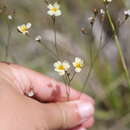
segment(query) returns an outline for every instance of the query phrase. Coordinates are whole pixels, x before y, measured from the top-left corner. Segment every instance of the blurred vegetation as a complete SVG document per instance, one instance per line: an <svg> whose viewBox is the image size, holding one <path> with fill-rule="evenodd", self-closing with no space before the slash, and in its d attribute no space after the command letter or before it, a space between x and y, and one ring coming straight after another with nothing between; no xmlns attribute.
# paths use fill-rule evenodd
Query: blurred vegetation
<svg viewBox="0 0 130 130"><path fill-rule="evenodd" d="M130 130L130 90L127 85L127 83L124 76L124 72L113 39L112 31L108 22L107 17L103 23L100 17L98 17L94 24L93 29L88 21L88 18L93 15L92 9L95 8L99 9L103 7L102 1L96 0L59 0L63 14L62 16L57 18L56 24L57 32L57 37L58 45L62 59L64 59L72 61L75 56L80 56L87 59L88 63L96 53L99 45L105 44L105 47L101 51L98 57L94 62L94 66L91 74L84 91L95 99L96 106L95 125L91 130ZM43 38L43 43L53 49L53 33L51 21L46 12L47 10L44 0L24 0L20 1L16 0L1 0L0 3L0 59L1 61L5 60L5 54L5 49L9 41L10 44L8 50L9 55L6 59L8 61L23 65L45 74L58 80L63 80L58 78L60 77L53 71L53 64L55 60L49 51L42 47L42 46L31 39L17 32L17 26L29 22L33 23L32 24L31 34L33 38L40 34ZM130 50L129 38L130 32L129 28L130 26L130 18L126 23L119 27L117 26L118 35L120 40L122 44L121 44L127 63L128 69L130 69ZM118 20L122 19L122 12L126 9L130 7L130 0L113 0L113 1L110 7L110 10L114 23ZM89 65L78 77L77 75L72 84L73 87L79 90L81 90L86 76L89 70ZM14 15L15 16L12 22L8 20L8 15ZM81 32L81 28L85 28L87 35L83 35ZM102 33L102 43L100 39ZM91 51L92 53L91 59L90 56Z"/></svg>

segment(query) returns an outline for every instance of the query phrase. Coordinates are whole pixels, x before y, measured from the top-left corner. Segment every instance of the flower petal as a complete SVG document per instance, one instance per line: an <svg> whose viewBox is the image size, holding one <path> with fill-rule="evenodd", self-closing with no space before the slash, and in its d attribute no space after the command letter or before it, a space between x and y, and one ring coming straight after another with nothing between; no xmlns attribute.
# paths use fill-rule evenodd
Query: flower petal
<svg viewBox="0 0 130 130"><path fill-rule="evenodd" d="M75 72L79 73L80 71L81 73L81 68L75 68Z"/></svg>
<svg viewBox="0 0 130 130"><path fill-rule="evenodd" d="M81 62L81 58L77 57L75 59L76 62Z"/></svg>
<svg viewBox="0 0 130 130"><path fill-rule="evenodd" d="M54 8L52 4L49 4L47 8L50 9Z"/></svg>
<svg viewBox="0 0 130 130"><path fill-rule="evenodd" d="M21 31L21 26L18 26L17 29L20 33Z"/></svg>
<svg viewBox="0 0 130 130"><path fill-rule="evenodd" d="M58 68L56 67L60 65L63 64L59 61L58 61L54 63L54 67Z"/></svg>
<svg viewBox="0 0 130 130"><path fill-rule="evenodd" d="M59 9L60 7L60 6L57 2L55 3L54 3L53 7Z"/></svg>
<svg viewBox="0 0 130 130"><path fill-rule="evenodd" d="M63 14L62 13L61 10L59 10L55 12L55 16L59 16Z"/></svg>
<svg viewBox="0 0 130 130"><path fill-rule="evenodd" d="M64 60L63 65L66 71L67 70L71 67L70 66L69 62L65 61Z"/></svg>
<svg viewBox="0 0 130 130"><path fill-rule="evenodd" d="M26 24L27 29L31 28L32 24L30 22Z"/></svg>
<svg viewBox="0 0 130 130"><path fill-rule="evenodd" d="M63 76L65 73L65 71L61 71L60 73L59 71L59 75Z"/></svg>
<svg viewBox="0 0 130 130"><path fill-rule="evenodd" d="M48 13L48 15L53 16L54 15L55 17L55 12L50 10L46 13Z"/></svg>

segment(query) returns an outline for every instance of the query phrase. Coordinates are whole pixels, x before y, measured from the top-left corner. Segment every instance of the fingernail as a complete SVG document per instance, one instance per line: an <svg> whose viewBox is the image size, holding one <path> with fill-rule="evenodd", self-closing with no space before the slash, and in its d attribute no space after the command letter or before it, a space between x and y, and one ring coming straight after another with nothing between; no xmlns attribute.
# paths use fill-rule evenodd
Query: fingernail
<svg viewBox="0 0 130 130"><path fill-rule="evenodd" d="M88 130L84 128L78 128L80 129L76 129L79 130Z"/></svg>
<svg viewBox="0 0 130 130"><path fill-rule="evenodd" d="M81 120L84 120L82 121L89 119L87 118L94 114L94 107L91 103L87 102L83 102L79 101L77 103L76 101L77 108L81 118Z"/></svg>

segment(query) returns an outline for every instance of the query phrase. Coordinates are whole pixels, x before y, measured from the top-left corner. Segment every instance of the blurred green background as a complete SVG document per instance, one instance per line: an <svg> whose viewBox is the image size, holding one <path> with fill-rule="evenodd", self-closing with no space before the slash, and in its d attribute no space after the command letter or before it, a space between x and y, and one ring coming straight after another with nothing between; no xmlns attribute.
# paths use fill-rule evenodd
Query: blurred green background
<svg viewBox="0 0 130 130"><path fill-rule="evenodd" d="M75 56L79 56L85 59L88 64L86 68L78 75L75 78L71 84L75 89L81 90L86 77L91 67L90 61L93 60L94 66L92 72L87 83L84 91L95 99L96 107L95 124L91 130L130 130L130 90L127 85L124 75L124 73L117 50L114 43L111 29L107 19L105 18L104 22L102 22L101 17L97 16L96 20L92 28L89 23L88 18L93 15L93 7L98 9L103 8L102 0L59 0L63 14L63 15L56 19L57 37L57 42L60 55L61 58L66 60L73 61ZM4 60L16 63L33 69L58 80L62 80L53 69L53 64L56 60L52 53L36 42L28 37L21 34L17 32L17 26L28 22L32 22L32 27L30 31L32 37L34 38L38 35L42 35L42 43L50 48L54 51L54 38L52 25L51 20L47 14L47 7L44 0L1 0L0 3L0 60L4 62ZM129 44L130 36L130 18L122 25L117 27L118 34L124 54L128 69L130 68L130 42ZM130 8L130 0L113 0L109 8L115 25L119 21L123 19L123 10ZM9 42L8 53L9 56L5 58L5 49ZM8 15L13 15L14 11L15 13L14 17L12 21L8 20ZM85 35L81 33L81 28L85 30ZM94 58L98 52L100 52L98 58ZM103 49L98 49L103 46L105 46ZM54 0L52 1L49 2L55 2Z"/></svg>

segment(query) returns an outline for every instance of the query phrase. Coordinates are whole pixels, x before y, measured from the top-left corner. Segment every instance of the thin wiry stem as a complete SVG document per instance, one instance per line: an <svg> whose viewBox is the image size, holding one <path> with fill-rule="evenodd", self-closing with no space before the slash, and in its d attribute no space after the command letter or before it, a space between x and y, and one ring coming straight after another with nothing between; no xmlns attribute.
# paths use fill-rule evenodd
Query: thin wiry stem
<svg viewBox="0 0 130 130"><path fill-rule="evenodd" d="M70 84L71 82L74 78L76 76L76 72L75 71L70 79Z"/></svg>
<svg viewBox="0 0 130 130"><path fill-rule="evenodd" d="M119 55L122 63L123 68L125 72L126 78L128 82L128 86L130 87L130 79L128 69L125 61L123 51L122 53L122 48L121 48L119 39L117 35L116 29L111 17L108 7L109 6L105 6L106 13L110 24L113 32L115 43L118 50Z"/></svg>
<svg viewBox="0 0 130 130"><path fill-rule="evenodd" d="M105 43L105 44L103 44L103 45L101 44L102 43L102 32L100 37L100 44L99 44L99 47L98 50L94 58L94 60L92 60L90 61L90 67L87 75L85 80L82 89L81 89L81 94L80 94L81 97L82 93L85 90L85 88L90 76L91 76L92 71L93 67L94 67L95 63L98 58L98 56L99 56L103 49L104 49L107 44ZM102 46L101 45L102 45Z"/></svg>
<svg viewBox="0 0 130 130"><path fill-rule="evenodd" d="M11 36L12 30L10 25L10 21L8 21L8 32L7 43L5 47L5 59L6 61L9 55L9 48L11 40Z"/></svg>
<svg viewBox="0 0 130 130"><path fill-rule="evenodd" d="M67 95L69 101L69 97L70 95L69 96L70 92L70 86L71 82L74 78L76 74L76 73L75 71L71 77L70 78L70 73L66 71L65 73L65 77L66 81L65 79L66 83L66 87L67 93L66 91Z"/></svg>
<svg viewBox="0 0 130 130"><path fill-rule="evenodd" d="M59 54L57 44L57 39L56 26L56 18L54 17L52 17L53 25L54 37L54 46L56 51L57 59L61 59L59 57Z"/></svg>
<svg viewBox="0 0 130 130"><path fill-rule="evenodd" d="M92 44L90 42L89 47L90 53L89 51L90 55L90 65L92 65L93 59L93 53Z"/></svg>
<svg viewBox="0 0 130 130"><path fill-rule="evenodd" d="M65 75L63 79L64 79L65 87L66 87L66 91L67 99L69 100L70 89L68 83L69 83L66 72L65 71Z"/></svg>
<svg viewBox="0 0 130 130"><path fill-rule="evenodd" d="M57 60L57 57L55 53L47 46L41 42L38 42L42 47L48 50L48 52L52 52L50 53L54 58L55 59Z"/></svg>
<svg viewBox="0 0 130 130"><path fill-rule="evenodd" d="M53 55L51 56L55 58L53 59L57 59L57 57L55 53L56 52L52 52L54 51L52 50L46 45L41 41L37 41L29 34L26 35L32 40L40 44L44 49L48 50L49 54Z"/></svg>

